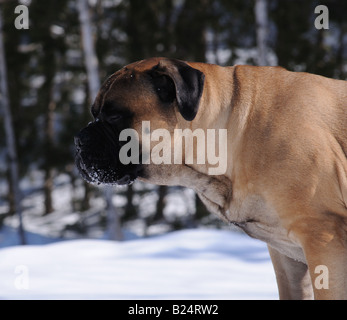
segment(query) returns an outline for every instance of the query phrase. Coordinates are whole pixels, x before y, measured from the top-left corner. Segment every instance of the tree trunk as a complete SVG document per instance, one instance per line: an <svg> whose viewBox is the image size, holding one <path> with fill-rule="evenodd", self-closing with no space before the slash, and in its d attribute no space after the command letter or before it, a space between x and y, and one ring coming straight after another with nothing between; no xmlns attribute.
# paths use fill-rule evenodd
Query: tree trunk
<svg viewBox="0 0 347 320"><path fill-rule="evenodd" d="M82 201L80 210L82 211L86 211L90 209L90 205L91 193L92 189L90 184L88 182L84 181L83 180L84 189L84 193Z"/></svg>
<svg viewBox="0 0 347 320"><path fill-rule="evenodd" d="M156 212L152 219L152 223L153 222L161 220L165 220L164 214L163 213L165 206L165 201L164 203L165 197L168 191L168 187L163 185L160 185L158 189L158 200L156 206Z"/></svg>
<svg viewBox="0 0 347 320"><path fill-rule="evenodd" d="M124 214L122 217L122 221L127 221L132 219L136 217L136 209L133 203L133 199L134 193L133 185L128 185L126 193L127 202L124 210Z"/></svg>
<svg viewBox="0 0 347 320"><path fill-rule="evenodd" d="M79 13L79 17L81 28L83 49L84 53L85 65L87 72L88 83L89 93L90 102L95 99L96 96L100 87L100 83L98 71L98 60L95 51L89 14L87 0L78 0L77 3Z"/></svg>
<svg viewBox="0 0 347 320"><path fill-rule="evenodd" d="M21 244L25 244L26 242L25 238L22 217L21 196L19 182L18 163L15 138L15 134L13 126L12 118L9 101L9 97L7 83L7 72L5 58L5 53L3 37L2 24L2 12L0 7L0 77L1 101L3 115L4 119L4 123L6 140L8 161L11 180L11 184L13 195L13 200L14 209L18 216L19 220L19 235Z"/></svg>
<svg viewBox="0 0 347 320"><path fill-rule="evenodd" d="M95 51L93 39L92 35L92 31L87 0L78 0L77 3L82 36L82 42L85 62L85 66L87 71L89 93L90 103L95 98L98 92L100 85L98 70L98 60ZM118 240L122 239L119 217L115 207L112 202L112 187L104 187L104 191L108 221L108 231L110 239L114 240Z"/></svg>
<svg viewBox="0 0 347 320"><path fill-rule="evenodd" d="M268 64L267 53L268 49L267 48L268 23L267 0L255 0L255 5L254 9L256 24L257 51L257 65L263 66Z"/></svg>
<svg viewBox="0 0 347 320"><path fill-rule="evenodd" d="M112 187L106 186L104 188L106 204L107 222L107 229L108 239L113 240L121 241L123 238L123 234L121 228L120 219L114 206L112 202L112 197L113 191Z"/></svg>
<svg viewBox="0 0 347 320"><path fill-rule="evenodd" d="M51 87L49 91L48 100L48 106L46 110L45 129L44 127L45 137L45 159L44 170L45 174L44 187L44 199L45 209L44 216L54 211L52 195L54 184L54 171L52 167L51 161L52 157L52 148L54 144L54 114L56 107L56 103L54 99L54 93L55 87L53 81L53 73L49 73L49 78L48 85Z"/></svg>
<svg viewBox="0 0 347 320"><path fill-rule="evenodd" d="M46 215L54 211L52 195L53 187L53 181L54 177L53 176L53 169L47 166L44 169L45 173L44 184L44 202L45 208L44 215Z"/></svg>
<svg viewBox="0 0 347 320"><path fill-rule="evenodd" d="M198 222L203 218L209 215L210 215L210 213L207 209L206 207L202 202L197 194L195 194L195 223L196 221L198 225Z"/></svg>
<svg viewBox="0 0 347 320"><path fill-rule="evenodd" d="M335 72L335 77L342 80L343 78L344 80L344 57L345 51L344 40L346 29L345 25L342 21L341 23L340 30L339 39L338 41L339 45L336 56L336 63L338 67L336 73Z"/></svg>

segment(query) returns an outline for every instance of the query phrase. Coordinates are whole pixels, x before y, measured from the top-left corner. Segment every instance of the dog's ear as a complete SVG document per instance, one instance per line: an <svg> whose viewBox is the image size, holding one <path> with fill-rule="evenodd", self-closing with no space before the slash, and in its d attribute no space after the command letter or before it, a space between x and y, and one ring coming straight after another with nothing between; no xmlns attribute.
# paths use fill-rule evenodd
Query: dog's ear
<svg viewBox="0 0 347 320"><path fill-rule="evenodd" d="M162 59L159 63L150 70L150 74L153 80L153 83L160 99L164 102L172 102L176 99L179 111L185 120L192 121L195 117L198 111L200 100L203 90L205 76L202 72L189 66L189 65L181 61L173 59Z"/></svg>

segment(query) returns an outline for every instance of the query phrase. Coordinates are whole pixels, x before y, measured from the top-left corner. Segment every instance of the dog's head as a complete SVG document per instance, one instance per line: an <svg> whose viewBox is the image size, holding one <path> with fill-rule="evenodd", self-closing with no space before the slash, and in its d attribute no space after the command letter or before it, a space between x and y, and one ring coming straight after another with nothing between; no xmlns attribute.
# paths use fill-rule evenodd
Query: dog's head
<svg viewBox="0 0 347 320"><path fill-rule="evenodd" d="M150 172L154 173L153 164L144 161L145 156L142 152L141 146L145 132L142 125L145 121L150 123L150 130L164 128L171 133L176 126L178 121L192 121L197 114L204 84L204 74L186 63L178 60L162 58L153 58L131 64L118 71L108 78L99 91L91 110L93 116L95 120L77 134L75 138L76 152L76 164L83 178L92 183L117 184L128 184L132 182L138 177L149 178ZM120 139L121 132L126 129L133 129L138 133L134 139L138 139L138 155L132 155L134 159L138 156L139 161L124 161L120 155L120 150L129 140Z"/></svg>

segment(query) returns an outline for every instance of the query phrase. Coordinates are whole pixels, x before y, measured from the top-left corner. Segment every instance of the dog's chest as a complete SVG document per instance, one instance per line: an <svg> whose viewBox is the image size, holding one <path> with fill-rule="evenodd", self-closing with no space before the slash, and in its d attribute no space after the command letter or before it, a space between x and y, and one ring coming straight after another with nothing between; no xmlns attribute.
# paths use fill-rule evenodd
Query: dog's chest
<svg viewBox="0 0 347 320"><path fill-rule="evenodd" d="M260 195L248 195L242 199L243 200L235 198L231 201L227 215L230 222L243 230L245 233L254 238L264 241L282 253L292 258L303 262L305 261L303 253L301 249L288 235L288 230L284 228L279 216L275 209L265 202L265 201Z"/></svg>

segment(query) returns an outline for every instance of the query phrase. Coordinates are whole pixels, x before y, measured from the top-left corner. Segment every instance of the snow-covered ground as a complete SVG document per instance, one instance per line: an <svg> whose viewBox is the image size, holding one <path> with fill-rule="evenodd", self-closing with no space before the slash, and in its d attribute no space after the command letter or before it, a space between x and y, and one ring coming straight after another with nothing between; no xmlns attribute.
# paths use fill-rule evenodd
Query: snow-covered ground
<svg viewBox="0 0 347 320"><path fill-rule="evenodd" d="M193 229L182 231L178 231L159 236L120 242L101 240L72 240L37 246L17 246L0 249L0 299L278 299L277 289L273 270L266 245L243 234L225 230Z"/></svg>
<svg viewBox="0 0 347 320"><path fill-rule="evenodd" d="M106 230L100 226L99 220L105 204L101 196L93 198L90 211L82 214L73 208L71 198L80 198L83 194L83 186L72 189L68 175L59 175L55 180L53 199L55 211L49 215L43 216L42 174L34 171L33 176L23 179L21 187L24 191L23 212L27 246L15 246L19 243L17 230L18 220L16 216L8 217L0 230L0 299L278 299L275 276L266 245L243 234L230 230L229 226L221 223L202 228L166 233L169 229L163 223L146 225L145 218L154 214L157 194L153 186L134 184L135 190L147 189L145 193L136 195L133 200L138 209L138 219L122 226L125 241L119 242L109 241ZM165 200L164 216L169 221L184 217L190 218L195 210L195 193L188 189L171 189ZM126 198L116 187L112 201L121 215ZM82 220L88 225L87 234L78 234L67 227ZM0 202L0 214L7 212L7 202ZM0 194L6 194L7 188L0 180Z"/></svg>

